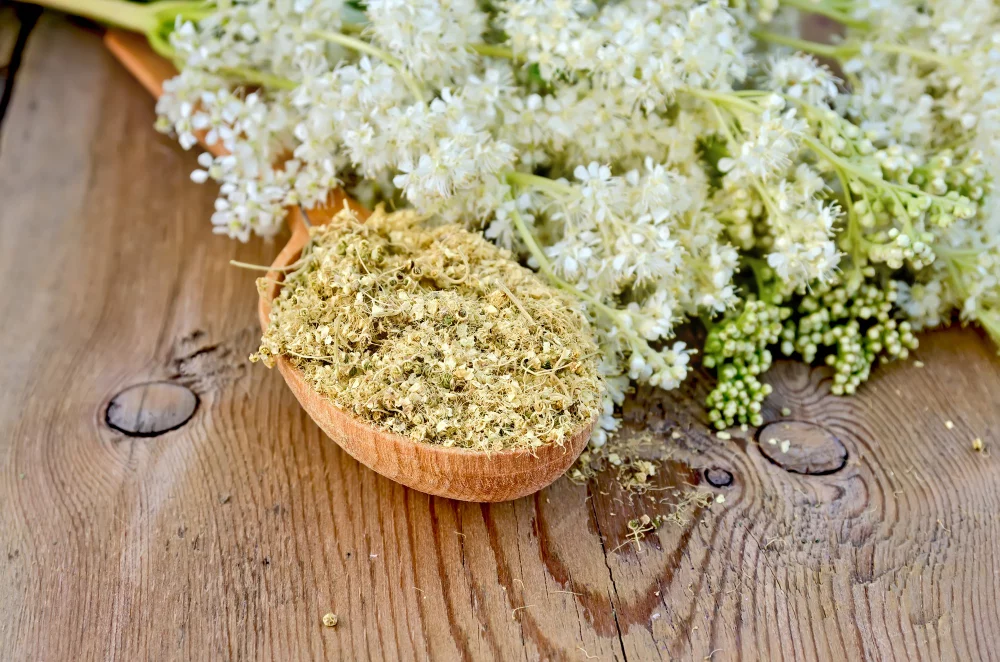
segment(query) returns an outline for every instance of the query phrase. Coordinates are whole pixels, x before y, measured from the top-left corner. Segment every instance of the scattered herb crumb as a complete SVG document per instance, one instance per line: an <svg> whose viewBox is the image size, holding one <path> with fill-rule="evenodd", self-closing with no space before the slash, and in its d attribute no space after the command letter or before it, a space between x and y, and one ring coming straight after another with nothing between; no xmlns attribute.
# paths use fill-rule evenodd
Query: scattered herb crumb
<svg viewBox="0 0 1000 662"><path fill-rule="evenodd" d="M529 604L514 608L511 613L512 621L516 621L517 619L516 617L518 612L536 606L532 604Z"/></svg>
<svg viewBox="0 0 1000 662"><path fill-rule="evenodd" d="M782 407L781 412L782 416L790 416L792 412L790 408L786 407Z"/></svg>
<svg viewBox="0 0 1000 662"><path fill-rule="evenodd" d="M671 486L658 485L654 481L664 463L669 461L679 446L668 441L666 434L658 435L648 430L622 430L611 436L605 445L598 448L587 447L568 474L571 481L581 483L594 479L603 471L613 468L616 472L614 483L624 494L630 506L654 507L659 513L644 513L627 522L625 539L614 551L630 543L639 551L641 540L668 522L683 527L701 510L708 508L714 503L723 503L716 494L687 483ZM683 437L675 428L668 438L675 441ZM605 497L611 493L597 489ZM614 499L624 506L627 501Z"/></svg>
<svg viewBox="0 0 1000 662"><path fill-rule="evenodd" d="M924 362L920 361L921 360L917 360L913 362L914 366L918 368L922 368L925 366Z"/></svg>
<svg viewBox="0 0 1000 662"><path fill-rule="evenodd" d="M613 466L617 470L616 481L621 488L630 494L645 494L651 487L651 479L657 474L661 462L669 458L673 450L664 446L663 440L647 430L638 433L620 432L614 434L606 444L598 448L588 446L567 474L573 482L582 483L594 478L602 471ZM653 455L657 459L647 459Z"/></svg>
<svg viewBox="0 0 1000 662"><path fill-rule="evenodd" d="M640 548L639 543L650 533L655 531L665 524L669 523L682 527L689 523L695 510L708 508L714 503L724 503L724 497L704 490L683 487L671 490L670 497L660 501L668 506L670 512L653 516L645 514L628 522L626 540L619 545L613 552L628 544L632 544L638 552Z"/></svg>
<svg viewBox="0 0 1000 662"><path fill-rule="evenodd" d="M984 443L981 438L978 437L973 440L972 445L972 449L977 452L982 452L985 447Z"/></svg>

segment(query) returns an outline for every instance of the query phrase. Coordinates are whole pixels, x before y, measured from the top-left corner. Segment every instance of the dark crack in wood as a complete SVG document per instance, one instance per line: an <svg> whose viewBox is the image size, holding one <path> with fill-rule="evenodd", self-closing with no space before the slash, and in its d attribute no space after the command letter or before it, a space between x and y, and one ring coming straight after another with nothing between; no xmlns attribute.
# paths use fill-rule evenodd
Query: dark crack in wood
<svg viewBox="0 0 1000 662"><path fill-rule="evenodd" d="M23 52L27 44L29 35L34 27L41 12L40 8L32 5L17 5L15 6L0 6L0 128L2 128L4 119L14 91L16 76L20 66ZM0 148L2 148L2 136L0 136Z"/></svg>

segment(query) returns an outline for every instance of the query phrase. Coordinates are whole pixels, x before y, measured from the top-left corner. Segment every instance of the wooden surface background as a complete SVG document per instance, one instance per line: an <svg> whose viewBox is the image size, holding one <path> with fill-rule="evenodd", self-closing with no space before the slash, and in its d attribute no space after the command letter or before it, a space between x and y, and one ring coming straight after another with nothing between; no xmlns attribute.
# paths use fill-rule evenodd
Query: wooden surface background
<svg viewBox="0 0 1000 662"><path fill-rule="evenodd" d="M103 51L97 34L45 13L31 31L32 10L0 11L0 63L9 100L0 128L0 348L0 657L11 660L386 659L978 660L996 658L1000 636L1000 367L993 347L978 331L953 329L924 336L916 363L886 366L853 400L830 396L827 372L779 362L770 378L775 387L761 439L785 434L794 446L784 455L750 433L725 443L708 435L700 403L710 382L696 378L682 394L640 394L625 407L630 430L681 436L658 484L695 483L726 498L681 527L668 524L636 546L626 544L627 520L662 506L647 498L628 502L608 475L587 486L561 480L537 496L487 507L431 498L383 480L338 450L302 412L278 374L245 361L256 342L254 275L227 266L228 259L267 264L280 244L234 242L210 235L211 188L189 182L196 158L154 131L150 97ZM129 436L158 426L177 428L157 436ZM340 615L336 629L320 626L326 612ZM976 436L986 441L986 454L971 450Z"/></svg>

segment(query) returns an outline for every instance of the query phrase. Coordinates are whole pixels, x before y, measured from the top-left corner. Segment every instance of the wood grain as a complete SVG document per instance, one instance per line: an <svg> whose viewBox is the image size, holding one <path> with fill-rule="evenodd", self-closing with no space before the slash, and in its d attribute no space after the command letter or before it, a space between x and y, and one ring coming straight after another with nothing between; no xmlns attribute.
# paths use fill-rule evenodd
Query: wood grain
<svg viewBox="0 0 1000 662"><path fill-rule="evenodd" d="M669 490L629 500L607 475L587 487L560 480L537 495L505 504L479 505L429 497L377 476L332 444L302 411L277 373L244 362L256 342L253 275L228 267L228 259L268 264L280 246L257 241L244 245L211 235L208 222L214 191L188 181L196 159L152 130L152 105L145 91L103 51L98 38L45 15L30 39L0 140L0 271L4 280L0 333L6 353L0 384L0 652L8 660L389 659L996 660L1000 633L999 365L992 345L977 331L956 329L925 335L915 363L885 366L853 400L831 396L829 372L782 361L775 366L766 420L796 420L827 429L847 450L846 466L825 476L790 472L764 457L754 429L723 443L708 432L700 402L712 383L703 377L670 394L639 393L625 404L628 432L648 431L676 448L656 479L658 486L714 481L726 501L695 511L684 526L666 525L634 546L627 539L627 520L668 507ZM197 392L202 403L187 425L154 438L132 438L106 427L103 417L110 398L132 384L163 379ZM337 628L322 628L321 616L332 611L341 617ZM971 449L975 436L987 442L985 454Z"/></svg>

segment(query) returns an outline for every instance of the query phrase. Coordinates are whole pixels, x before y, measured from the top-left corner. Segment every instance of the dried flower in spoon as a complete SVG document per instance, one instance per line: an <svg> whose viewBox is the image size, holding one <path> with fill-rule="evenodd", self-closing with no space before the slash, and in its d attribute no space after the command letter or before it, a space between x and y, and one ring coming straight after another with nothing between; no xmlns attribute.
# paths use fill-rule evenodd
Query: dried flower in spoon
<svg viewBox="0 0 1000 662"><path fill-rule="evenodd" d="M272 304L270 324L253 359L272 366L276 356L287 356L320 394L378 427L424 442L488 451L562 443L600 412L605 385L598 374L598 351L591 328L569 296L545 284L537 275L513 261L509 253L456 225L427 228L418 214L409 210L388 214L380 208L363 224L345 209L328 225L313 229L309 249Z"/></svg>

